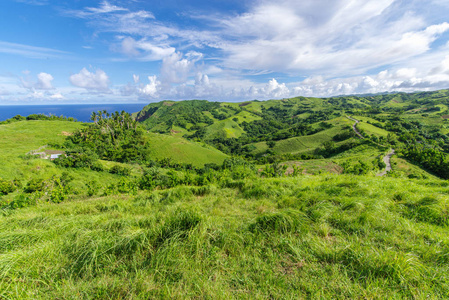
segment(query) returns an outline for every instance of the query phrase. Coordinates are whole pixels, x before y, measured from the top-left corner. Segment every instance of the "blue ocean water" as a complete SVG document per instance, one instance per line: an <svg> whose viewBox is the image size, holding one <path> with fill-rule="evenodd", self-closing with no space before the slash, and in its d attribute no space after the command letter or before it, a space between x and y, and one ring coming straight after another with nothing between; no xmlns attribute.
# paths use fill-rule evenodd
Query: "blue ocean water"
<svg viewBox="0 0 449 300"><path fill-rule="evenodd" d="M107 110L110 113L123 110L129 113L139 112L146 104L143 103L139 104L93 104L71 105L29 105L7 106L0 106L0 122L18 115L25 116L32 114L40 114L72 117L83 122L91 122L90 117L92 112Z"/></svg>

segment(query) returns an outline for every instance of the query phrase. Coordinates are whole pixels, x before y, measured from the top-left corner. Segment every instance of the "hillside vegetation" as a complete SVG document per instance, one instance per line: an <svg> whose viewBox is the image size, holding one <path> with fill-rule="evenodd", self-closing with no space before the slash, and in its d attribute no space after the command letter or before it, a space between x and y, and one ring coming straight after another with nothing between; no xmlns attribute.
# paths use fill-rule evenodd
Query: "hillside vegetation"
<svg viewBox="0 0 449 300"><path fill-rule="evenodd" d="M177 298L246 299L341 299L436 299L449 297L449 197L448 119L449 91L436 92L338 97L325 99L300 97L280 100L223 103L201 100L152 103L132 117L124 112L94 112L91 123L82 123L64 118L35 115L26 118L17 116L0 124L0 240L0 299L155 299ZM397 153L391 159L392 170L382 177L385 156L393 150ZM58 152L61 156L53 160L42 157Z"/></svg>

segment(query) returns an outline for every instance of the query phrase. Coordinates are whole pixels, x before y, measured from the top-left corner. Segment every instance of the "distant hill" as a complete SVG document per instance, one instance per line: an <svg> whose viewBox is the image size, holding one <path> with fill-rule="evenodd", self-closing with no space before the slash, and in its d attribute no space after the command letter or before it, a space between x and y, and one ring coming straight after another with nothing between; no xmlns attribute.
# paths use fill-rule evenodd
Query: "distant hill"
<svg viewBox="0 0 449 300"><path fill-rule="evenodd" d="M404 133L390 127L395 122L407 129L413 127L432 134L428 138L439 138L449 132L447 121L449 117L449 89L430 92L378 94L361 96L346 96L325 98L298 97L279 100L259 101L255 100L237 103L211 102L205 100L163 101L147 105L142 111L135 113L134 117L150 131L184 137L191 140L203 141L227 153L247 156L260 155L269 148L265 142L272 141L276 143L272 150L278 153L296 153L306 150L312 150L327 141L335 140L334 136L351 127L351 123L343 119L348 115L358 116L362 122L357 126L369 136L373 135L379 138L386 138L389 133L397 137Z"/></svg>

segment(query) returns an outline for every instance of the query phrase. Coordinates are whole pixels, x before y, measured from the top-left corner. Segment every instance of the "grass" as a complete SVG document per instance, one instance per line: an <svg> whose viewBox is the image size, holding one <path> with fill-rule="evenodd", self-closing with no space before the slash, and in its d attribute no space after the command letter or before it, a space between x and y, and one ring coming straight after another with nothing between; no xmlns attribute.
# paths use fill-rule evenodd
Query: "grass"
<svg viewBox="0 0 449 300"><path fill-rule="evenodd" d="M190 163L196 166L200 167L207 163L214 163L221 164L227 156L223 153L211 147L206 147L197 143L191 142L183 138L159 134L149 133L151 142L150 145L152 156L155 158L169 158L178 163Z"/></svg>
<svg viewBox="0 0 449 300"><path fill-rule="evenodd" d="M0 293L3 298L64 299L214 298L288 298L447 298L449 288L448 281L447 182L435 180L412 180L341 175L323 175L292 178L244 180L238 184L239 188L228 188L230 181L218 186L209 186L200 197L194 195L195 187L179 187L172 189L170 201L164 196L168 191L156 191L135 196L117 196L67 202L59 204L45 204L20 210L0 218Z"/></svg>
<svg viewBox="0 0 449 300"><path fill-rule="evenodd" d="M244 132L244 131L238 124L238 123L230 119L224 119L226 120L217 121L213 124L209 126L206 128L206 132L205 139L212 139L216 137L233 138L237 138L241 136Z"/></svg>
<svg viewBox="0 0 449 300"><path fill-rule="evenodd" d="M385 137L387 136L389 132L383 129L367 123L363 122L359 122L357 125L357 128L364 131L364 134L370 135L368 136L374 135L378 137Z"/></svg>
<svg viewBox="0 0 449 300"><path fill-rule="evenodd" d="M72 132L82 127L83 123L63 121L23 121L2 125L0 127L0 158L2 162L2 166L0 169L0 177L7 179L13 179L14 177L27 176L31 169L36 168L46 168L52 165L51 163L44 161L35 162L37 161L30 162L31 168L27 166L23 166L23 159L19 156L23 156L32 150L36 150L48 144L62 143L66 137L62 132Z"/></svg>
<svg viewBox="0 0 449 300"><path fill-rule="evenodd" d="M322 131L315 134L304 136L295 137L283 140L276 141L276 144L273 149L276 153L280 154L291 153L298 153L310 151L320 146L327 141L331 141L334 136L339 133L348 126L343 118L337 118L329 123L333 123L334 127ZM268 148L266 142L260 142L253 145L256 147L255 153L265 152Z"/></svg>

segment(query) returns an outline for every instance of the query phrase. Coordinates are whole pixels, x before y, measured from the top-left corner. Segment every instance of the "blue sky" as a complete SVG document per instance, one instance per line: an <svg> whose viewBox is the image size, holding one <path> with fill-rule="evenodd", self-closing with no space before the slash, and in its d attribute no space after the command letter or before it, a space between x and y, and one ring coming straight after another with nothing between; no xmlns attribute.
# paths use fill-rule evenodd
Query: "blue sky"
<svg viewBox="0 0 449 300"><path fill-rule="evenodd" d="M321 0L235 1L199 0L191 1L99 0L1 0L0 5L0 104L101 103L126 103L159 101L165 99L205 99L221 101L237 101L305 96L327 97L336 95L398 91L435 90L449 87L449 0Z"/></svg>

